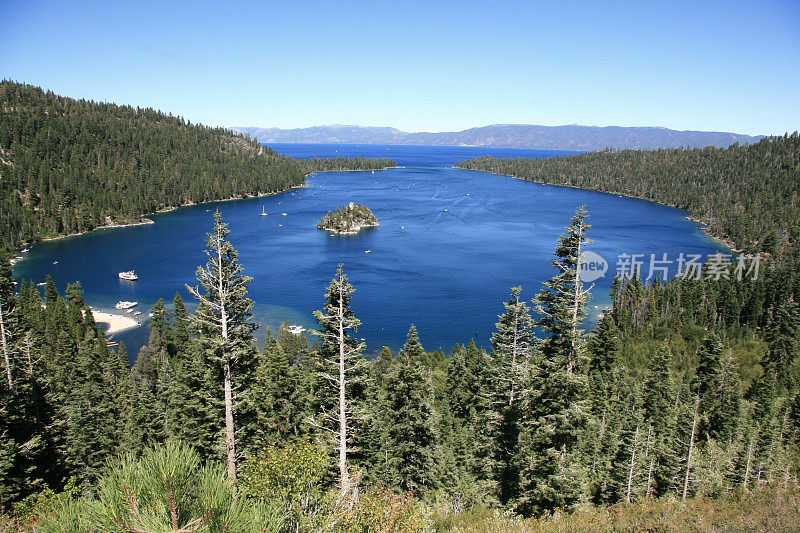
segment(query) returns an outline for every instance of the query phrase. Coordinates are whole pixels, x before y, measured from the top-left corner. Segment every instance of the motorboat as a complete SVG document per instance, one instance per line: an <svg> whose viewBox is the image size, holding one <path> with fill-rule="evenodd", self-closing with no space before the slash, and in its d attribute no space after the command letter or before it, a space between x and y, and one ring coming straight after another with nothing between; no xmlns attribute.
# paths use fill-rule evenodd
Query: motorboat
<svg viewBox="0 0 800 533"><path fill-rule="evenodd" d="M136 301L119 301L115 306L115 308L121 310L126 309L124 310L130 309L136 306L139 303Z"/></svg>
<svg viewBox="0 0 800 533"><path fill-rule="evenodd" d="M119 272L118 276L121 279L130 281L134 281L138 280L138 276L133 269L129 271Z"/></svg>

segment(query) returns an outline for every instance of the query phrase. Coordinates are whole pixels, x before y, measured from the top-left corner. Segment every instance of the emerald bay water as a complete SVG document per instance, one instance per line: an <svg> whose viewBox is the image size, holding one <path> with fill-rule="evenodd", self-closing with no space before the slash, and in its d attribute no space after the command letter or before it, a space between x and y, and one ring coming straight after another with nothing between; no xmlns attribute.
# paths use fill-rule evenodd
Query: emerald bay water
<svg viewBox="0 0 800 533"><path fill-rule="evenodd" d="M106 230L37 245L14 267L14 278L42 282L49 273L61 291L68 282L81 281L88 305L112 312L117 300L138 300L143 327L116 335L134 354L147 339L146 314L161 296L169 303L179 290L189 306L193 304L184 284L194 284L195 269L207 259L203 253L205 233L211 229L213 212L218 208L231 229L230 236L247 275L253 276L249 296L255 301L254 321L275 331L282 321L314 328L313 311L322 307L324 292L340 261L355 288L351 305L362 324L357 336L366 339L370 355L386 344L394 350L401 346L411 323L416 324L426 349L446 349L474 338L478 345L487 346L497 318L512 286L523 285L523 295L530 300L554 271L549 262L558 237L580 204L588 206L592 250L609 260L609 271L594 287L587 326L592 324L606 305L618 254L644 254L646 274L651 253L675 261L680 253L708 255L725 249L709 238L682 211L620 196L526 182L508 177L450 168L456 161L484 155L500 157L545 157L569 152L461 147L271 144L278 151L294 157L356 156L393 158L403 167L383 171L319 173L308 178L306 187L268 197L191 206L151 217L156 224ZM315 225L326 212L351 201L363 203L375 213L381 225L352 236L332 236ZM140 280L131 283L118 279L118 272L135 268Z"/></svg>

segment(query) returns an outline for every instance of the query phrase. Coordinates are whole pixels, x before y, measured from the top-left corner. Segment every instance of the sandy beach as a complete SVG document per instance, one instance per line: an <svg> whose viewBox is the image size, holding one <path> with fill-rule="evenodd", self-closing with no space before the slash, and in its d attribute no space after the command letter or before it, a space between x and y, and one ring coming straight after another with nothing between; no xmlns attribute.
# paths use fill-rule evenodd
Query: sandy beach
<svg viewBox="0 0 800 533"><path fill-rule="evenodd" d="M132 328L140 327L140 323L132 316L109 313L93 310L92 313L96 323L102 323L105 327L105 335L111 335Z"/></svg>

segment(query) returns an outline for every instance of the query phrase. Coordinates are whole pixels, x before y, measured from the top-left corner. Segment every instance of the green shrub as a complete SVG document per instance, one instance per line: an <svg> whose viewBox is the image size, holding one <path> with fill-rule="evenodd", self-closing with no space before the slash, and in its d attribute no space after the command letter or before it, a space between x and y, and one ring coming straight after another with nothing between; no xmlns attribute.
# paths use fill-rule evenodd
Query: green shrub
<svg viewBox="0 0 800 533"><path fill-rule="evenodd" d="M247 460L241 471L239 482L240 495L253 502L274 502L279 504L290 528L294 530L311 530L319 528L331 520L334 498L322 485L330 464L330 460L326 449L314 443L304 443L284 448L269 448Z"/></svg>
<svg viewBox="0 0 800 533"><path fill-rule="evenodd" d="M212 463L202 465L198 454L190 448L176 442L168 443L146 451L140 459L128 453L111 463L99 482L97 498L77 500L63 497L51 509L40 516L41 527L36 531L59 533L92 533L97 532L128 533L132 532L145 533L185 532L204 533L261 533L279 531L284 520L276 508L264 502L246 502L243 498L235 499L222 464Z"/></svg>

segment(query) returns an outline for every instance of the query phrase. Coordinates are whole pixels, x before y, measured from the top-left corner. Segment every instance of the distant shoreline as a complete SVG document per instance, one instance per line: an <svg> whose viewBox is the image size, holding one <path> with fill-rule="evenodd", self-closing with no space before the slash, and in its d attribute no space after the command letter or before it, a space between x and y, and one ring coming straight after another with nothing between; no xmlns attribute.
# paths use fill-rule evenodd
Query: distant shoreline
<svg viewBox="0 0 800 533"><path fill-rule="evenodd" d="M143 216L140 221L131 223L121 224L114 223L110 224L106 224L97 227L90 230L53 237L42 238L40 242L45 242L54 241L70 237L78 236L101 230L120 228L144 225L154 224L154 221Z"/></svg>
<svg viewBox="0 0 800 533"><path fill-rule="evenodd" d="M385 170L391 168L400 168L396 166L369 170L357 169L322 170L309 173L304 176L304 183L286 188L278 191L270 192L248 196L239 196L201 202L187 202L180 205L158 210L152 213L143 214L140 221L123 224L112 223L99 226L90 230L51 237L42 238L38 241L22 244L21 248L34 246L38 242L50 242L86 234L101 230L130 227L153 224L156 223L147 216L171 212L181 208L202 205L210 203L235 201L266 197L281 194L292 190L306 187L305 180L312 175L330 172L365 172Z"/></svg>
<svg viewBox="0 0 800 533"><path fill-rule="evenodd" d="M257 198L279 194L286 192L290 190L305 187L305 184L290 187L279 191L243 197L233 197L196 203L194 202L188 202L180 205L158 210L152 213L148 213L142 216L140 221L123 224L112 223L99 226L90 230L51 237L42 238L38 241L27 243L21 246L28 247L35 246L37 242L50 242L91 233L97 231L102 230L131 227L145 225L155 224L155 221L147 217L152 215L168 213L184 207L188 207L217 202L224 202Z"/></svg>
<svg viewBox="0 0 800 533"><path fill-rule="evenodd" d="M461 170L468 170L478 172L485 172L496 175L510 177L519 180L544 185L570 188L579 190L583 190L613 195L650 202L655 204L680 210L689 213L685 210L672 205L664 204L651 199L613 191L603 191L595 189L590 189L567 184L552 184L520 177L512 174L508 174L475 169L467 169L454 166L450 168L455 168ZM740 254L743 250L736 247L735 243L723 237L713 234L707 224L689 214L685 217L692 222L699 224L704 234L711 239L723 245L732 251Z"/></svg>

